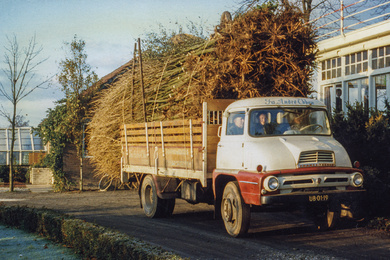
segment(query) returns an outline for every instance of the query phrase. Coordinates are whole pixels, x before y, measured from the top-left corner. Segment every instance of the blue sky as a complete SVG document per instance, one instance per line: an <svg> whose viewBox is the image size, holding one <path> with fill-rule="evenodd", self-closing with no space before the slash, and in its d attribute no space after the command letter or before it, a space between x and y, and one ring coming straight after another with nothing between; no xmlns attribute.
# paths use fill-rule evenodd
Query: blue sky
<svg viewBox="0 0 390 260"><path fill-rule="evenodd" d="M4 55L7 44L7 36L11 37L16 34L20 47L26 46L30 38L36 35L36 42L44 48L39 57L49 59L37 68L35 79L38 81L58 72L58 63L65 57L64 42L71 42L75 34L86 42L87 61L101 78L119 67L131 59L135 41L138 37L142 37L149 32L158 32L159 24L166 28L177 28L176 21L184 27L188 22L203 23L210 33L219 21L222 12L227 11L235 12L239 5L239 0L142 0L45 0L0 0L0 67L4 66ZM58 84L54 80L51 87L47 89L38 89L20 102L17 111L28 120L32 126L37 126L46 115L47 109L54 107L54 101L61 99L63 95ZM9 110L11 103L0 96L0 103ZM9 124L0 117L0 127L5 127ZM0 80L4 85L8 83L0 71Z"/></svg>

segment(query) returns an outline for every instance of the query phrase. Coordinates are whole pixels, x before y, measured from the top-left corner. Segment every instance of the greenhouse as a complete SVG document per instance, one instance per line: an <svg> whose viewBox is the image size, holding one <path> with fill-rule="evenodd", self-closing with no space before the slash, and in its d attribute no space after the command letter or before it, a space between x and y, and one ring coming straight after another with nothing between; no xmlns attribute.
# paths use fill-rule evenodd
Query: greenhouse
<svg viewBox="0 0 390 260"><path fill-rule="evenodd" d="M31 127L21 127L15 129L14 159L15 165L30 165L38 162L37 158L39 158L46 153L46 147L43 146L41 138L37 134ZM11 146L12 130L9 128L0 128L0 165L9 165L10 161L10 152Z"/></svg>

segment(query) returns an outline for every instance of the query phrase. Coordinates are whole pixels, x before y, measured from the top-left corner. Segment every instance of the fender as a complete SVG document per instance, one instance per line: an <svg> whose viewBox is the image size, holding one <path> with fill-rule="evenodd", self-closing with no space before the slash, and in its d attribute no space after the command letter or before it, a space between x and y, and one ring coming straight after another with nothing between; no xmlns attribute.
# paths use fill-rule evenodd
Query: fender
<svg viewBox="0 0 390 260"><path fill-rule="evenodd" d="M213 175L213 184L214 198L216 201L219 195L218 193L222 193L224 191L219 186L222 179L228 178L229 180L233 179L237 181L239 185L241 194L246 204L260 205L260 187L261 181L263 174L259 174L258 172L240 171L234 171L214 170Z"/></svg>

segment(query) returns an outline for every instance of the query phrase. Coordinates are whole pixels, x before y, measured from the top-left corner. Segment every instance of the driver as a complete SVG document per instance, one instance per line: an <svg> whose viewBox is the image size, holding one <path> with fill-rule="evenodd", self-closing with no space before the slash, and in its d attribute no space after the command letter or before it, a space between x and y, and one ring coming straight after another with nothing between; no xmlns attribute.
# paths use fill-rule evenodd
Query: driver
<svg viewBox="0 0 390 260"><path fill-rule="evenodd" d="M259 122L257 126L255 131L255 135L259 135L266 134L267 132L266 128L267 116L265 113L260 113L258 117L259 121Z"/></svg>

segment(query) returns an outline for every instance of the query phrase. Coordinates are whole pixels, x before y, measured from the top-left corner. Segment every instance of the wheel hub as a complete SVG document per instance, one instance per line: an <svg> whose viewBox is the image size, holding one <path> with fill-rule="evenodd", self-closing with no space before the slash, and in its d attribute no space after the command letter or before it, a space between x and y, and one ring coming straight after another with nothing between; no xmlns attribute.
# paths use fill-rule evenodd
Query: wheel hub
<svg viewBox="0 0 390 260"><path fill-rule="evenodd" d="M228 198L224 200L224 212L225 220L228 222L232 222L233 218L233 208L232 201Z"/></svg>

